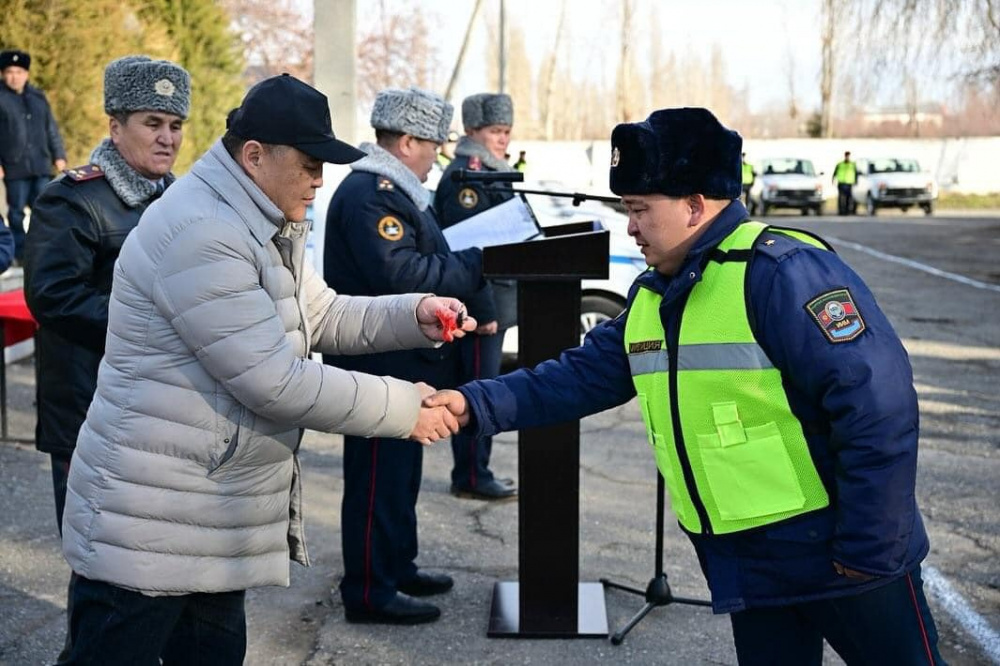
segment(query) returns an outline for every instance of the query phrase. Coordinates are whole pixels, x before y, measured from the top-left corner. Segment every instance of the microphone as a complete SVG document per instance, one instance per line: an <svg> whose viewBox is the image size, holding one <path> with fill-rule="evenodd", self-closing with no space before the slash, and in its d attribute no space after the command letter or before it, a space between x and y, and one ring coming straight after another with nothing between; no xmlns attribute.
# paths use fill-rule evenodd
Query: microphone
<svg viewBox="0 0 1000 666"><path fill-rule="evenodd" d="M508 183L519 182L523 182L524 178L524 174L518 171L508 172L487 172L462 169L457 169L451 173L451 179L455 182L472 182L495 183L504 182Z"/></svg>

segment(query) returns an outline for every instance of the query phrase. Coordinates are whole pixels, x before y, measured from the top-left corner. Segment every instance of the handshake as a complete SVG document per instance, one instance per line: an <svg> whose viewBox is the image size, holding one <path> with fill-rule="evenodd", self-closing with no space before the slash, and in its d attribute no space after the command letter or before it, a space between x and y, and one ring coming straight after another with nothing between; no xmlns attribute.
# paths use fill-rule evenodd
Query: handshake
<svg viewBox="0 0 1000 666"><path fill-rule="evenodd" d="M421 381L415 384L420 392L422 402L417 422L408 438L427 446L438 440L456 433L470 422L467 402L463 394L455 390L437 390Z"/></svg>

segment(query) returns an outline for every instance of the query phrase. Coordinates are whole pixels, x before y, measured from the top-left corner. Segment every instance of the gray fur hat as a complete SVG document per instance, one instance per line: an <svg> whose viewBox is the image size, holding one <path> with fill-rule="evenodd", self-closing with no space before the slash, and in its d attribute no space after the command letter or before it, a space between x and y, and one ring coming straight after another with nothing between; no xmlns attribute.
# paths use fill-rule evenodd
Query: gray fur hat
<svg viewBox="0 0 1000 666"><path fill-rule="evenodd" d="M464 127L471 129L476 129L490 125L513 125L513 105L511 97L506 94L480 93L465 98L462 104L462 118Z"/></svg>
<svg viewBox="0 0 1000 666"><path fill-rule="evenodd" d="M375 129L392 131L411 135L421 139L443 143L447 140L448 131L454 111L453 106L438 95L412 86L409 90L395 89L386 89L377 93L371 115L370 125Z"/></svg>
<svg viewBox="0 0 1000 666"><path fill-rule="evenodd" d="M153 60L146 56L126 56L113 61L105 67L104 82L105 111L108 115L141 111L157 111L176 115L186 119L189 113L191 92L190 76L186 70L175 63L164 60Z"/></svg>

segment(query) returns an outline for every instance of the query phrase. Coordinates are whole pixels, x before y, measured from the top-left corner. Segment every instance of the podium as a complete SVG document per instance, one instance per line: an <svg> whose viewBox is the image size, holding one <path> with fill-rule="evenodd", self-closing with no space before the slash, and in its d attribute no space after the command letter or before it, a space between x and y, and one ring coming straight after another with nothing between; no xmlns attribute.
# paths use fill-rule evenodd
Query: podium
<svg viewBox="0 0 1000 666"><path fill-rule="evenodd" d="M494 638L607 638L608 628L602 583L579 583L579 421L554 425L518 431L519 518L519 581L495 583L487 636ZM609 232L598 222L582 222L543 228L541 239L483 248L483 270L486 277L518 280L519 365L530 368L543 361L557 357L565 349L580 345L580 279L607 279L609 270Z"/></svg>

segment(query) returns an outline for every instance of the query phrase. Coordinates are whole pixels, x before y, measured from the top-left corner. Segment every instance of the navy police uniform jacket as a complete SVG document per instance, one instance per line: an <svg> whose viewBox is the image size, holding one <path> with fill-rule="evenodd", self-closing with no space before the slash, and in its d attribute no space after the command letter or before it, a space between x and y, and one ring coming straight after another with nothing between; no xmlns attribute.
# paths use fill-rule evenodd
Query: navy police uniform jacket
<svg viewBox="0 0 1000 666"><path fill-rule="evenodd" d="M917 567L930 546L914 497L918 432L918 409L909 360L901 342L860 277L835 254L768 230L758 239L749 269L748 310L755 339L781 374L791 409L802 424L814 462L831 500L828 507L772 525L727 535L689 534L710 587L715 613L727 613L754 607L777 606L862 592L886 583ZM566 351L557 359L492 380L475 382L462 387L474 418L470 426L483 434L572 420L622 404L636 395L623 343L626 313L593 329L581 347ZM661 317L668 340L678 334L678 318L691 287L700 280L711 250L748 216L742 204L735 200L710 225L673 278L650 270L641 275L631 289L629 307L640 284L663 294ZM851 341L833 342L805 305L819 296L846 287L866 328ZM860 583L835 573L832 561L877 577Z"/></svg>
<svg viewBox="0 0 1000 666"><path fill-rule="evenodd" d="M432 206L420 211L413 200L387 177L355 170L345 178L335 193L328 208L324 256L324 278L331 287L342 294L371 296L416 292L425 292L462 299L471 310L473 306L491 316L490 288L482 278L482 253L477 247L451 253L437 223ZM402 351L359 356L329 358L328 362L342 368L430 383L435 386L454 385L456 375L440 376L441 368L434 365L454 355L455 345L445 344L438 348Z"/></svg>
<svg viewBox="0 0 1000 666"><path fill-rule="evenodd" d="M510 185L505 183L498 183L487 186L483 183L471 181L463 183L452 181L452 174L461 169L474 171L493 172L490 168L469 156L456 156L444 171L435 193L433 204L443 229L511 199L514 195ZM481 324L496 320L499 324L500 330L506 330L517 322L516 280L492 280L496 312L492 318L470 306L471 312Z"/></svg>
<svg viewBox="0 0 1000 666"><path fill-rule="evenodd" d="M115 264L127 235L136 227L142 214L157 196L131 208L116 193L99 167L87 165L71 169L45 187L33 206L32 221L25 245L24 289L27 305L40 326L35 337L37 369L38 418L36 432L36 447L43 452L69 456L75 448L77 437L96 389L99 365L104 354L108 323L108 311ZM164 181L169 186L175 179L169 174Z"/></svg>

